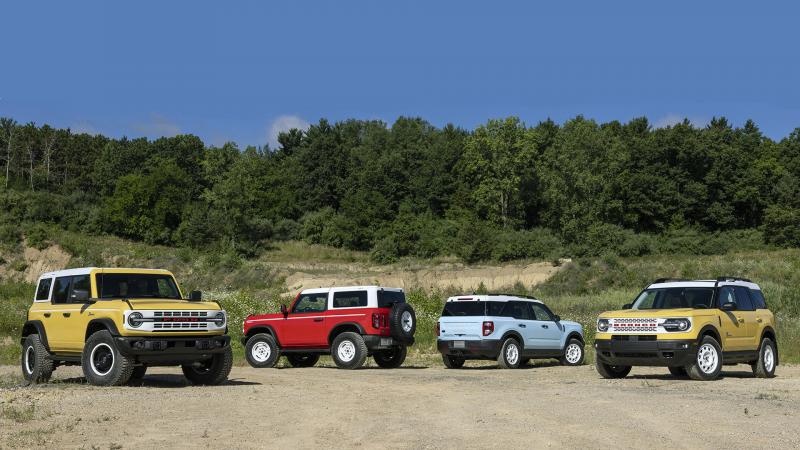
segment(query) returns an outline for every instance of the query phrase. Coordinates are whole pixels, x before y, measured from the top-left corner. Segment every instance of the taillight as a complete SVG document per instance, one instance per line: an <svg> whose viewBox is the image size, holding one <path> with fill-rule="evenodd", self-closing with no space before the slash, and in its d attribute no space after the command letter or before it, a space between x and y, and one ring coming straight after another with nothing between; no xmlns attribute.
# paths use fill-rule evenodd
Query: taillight
<svg viewBox="0 0 800 450"><path fill-rule="evenodd" d="M380 314L376 313L373 313L372 316L372 324L373 328L380 328Z"/></svg>
<svg viewBox="0 0 800 450"><path fill-rule="evenodd" d="M494 323L491 321L484 321L482 327L483 336L487 336L491 334L494 330Z"/></svg>
<svg viewBox="0 0 800 450"><path fill-rule="evenodd" d="M440 335L440 324L437 320L437 322L435 326L436 337Z"/></svg>

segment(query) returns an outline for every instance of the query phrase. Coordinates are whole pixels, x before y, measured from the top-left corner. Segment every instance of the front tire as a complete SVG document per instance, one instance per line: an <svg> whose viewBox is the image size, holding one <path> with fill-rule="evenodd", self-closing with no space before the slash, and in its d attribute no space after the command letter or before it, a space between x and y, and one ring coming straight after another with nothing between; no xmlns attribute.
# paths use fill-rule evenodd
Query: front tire
<svg viewBox="0 0 800 450"><path fill-rule="evenodd" d="M94 333L87 340L83 348L81 363L84 375L89 383L96 386L116 386L126 384L130 379L134 369L134 359L124 355L119 352L112 336L108 330L102 330Z"/></svg>
<svg viewBox="0 0 800 450"><path fill-rule="evenodd" d="M631 371L631 366L621 366L611 365L603 363L598 359L596 357L595 362L595 366L597 371L603 378L608 379L618 379L626 377Z"/></svg>
<svg viewBox="0 0 800 450"><path fill-rule="evenodd" d="M721 347L713 337L709 336L705 336L701 341L696 353L695 361L686 367L687 374L691 379L701 381L708 381L716 379L719 375L723 364Z"/></svg>
<svg viewBox="0 0 800 450"><path fill-rule="evenodd" d="M231 347L229 346L221 353L214 354L210 360L203 361L181 366L185 377L195 385L218 385L226 381L232 367L233 357Z"/></svg>
<svg viewBox="0 0 800 450"><path fill-rule="evenodd" d="M291 366L297 368L312 367L319 361L320 356L316 354L291 354L287 355L287 359Z"/></svg>
<svg viewBox="0 0 800 450"><path fill-rule="evenodd" d="M777 352L774 344L772 340L768 338L764 338L761 343L758 354L759 356L757 361L751 365L754 376L760 378L770 378L774 377L777 364Z"/></svg>
<svg viewBox="0 0 800 450"><path fill-rule="evenodd" d="M363 366L368 354L368 350L362 336L353 332L344 332L336 336L332 343L331 354L336 366L342 369L357 369Z"/></svg>
<svg viewBox="0 0 800 450"><path fill-rule="evenodd" d="M564 354L559 360L561 365L572 366L578 366L583 364L585 357L584 348L584 344L577 339L570 339L565 349Z"/></svg>
<svg viewBox="0 0 800 450"><path fill-rule="evenodd" d="M442 356L443 362L446 368L451 369L458 369L463 367L465 362L464 358L448 355L443 354Z"/></svg>
<svg viewBox="0 0 800 450"><path fill-rule="evenodd" d="M521 358L521 348L519 342L513 338L507 338L503 343L500 353L497 359L499 367L503 369L515 369L520 366Z"/></svg>
<svg viewBox="0 0 800 450"><path fill-rule="evenodd" d="M407 348L404 346L400 346L387 350L376 351L373 358L378 366L382 368L395 368L400 367L406 358L407 354Z"/></svg>
<svg viewBox="0 0 800 450"><path fill-rule="evenodd" d="M260 333L254 335L247 340L245 348L245 353L246 359L251 366L255 368L270 368L275 366L279 358L280 354L277 344L273 336L265 333Z"/></svg>
<svg viewBox="0 0 800 450"><path fill-rule="evenodd" d="M47 382L50 378L54 369L54 362L48 357L49 353L42 343L39 334L31 334L26 337L22 348L21 365L23 376L27 381L34 384Z"/></svg>

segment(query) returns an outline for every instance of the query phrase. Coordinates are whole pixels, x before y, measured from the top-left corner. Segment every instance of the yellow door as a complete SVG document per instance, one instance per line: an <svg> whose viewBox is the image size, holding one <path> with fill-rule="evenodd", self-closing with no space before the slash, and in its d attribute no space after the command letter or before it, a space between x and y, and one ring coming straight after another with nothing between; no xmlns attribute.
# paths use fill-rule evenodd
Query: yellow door
<svg viewBox="0 0 800 450"><path fill-rule="evenodd" d="M49 345L52 351L57 352L71 351L73 347L72 339L69 328L69 319L75 309L75 305L70 304L68 300L69 292L73 276L56 277L51 299L51 303L41 310L42 318Z"/></svg>
<svg viewBox="0 0 800 450"><path fill-rule="evenodd" d="M750 346L744 312L738 309L738 303L734 286L724 286L720 288L719 305L721 306L727 303L732 303L737 306L735 310L731 311L720 310L721 329L723 334L722 339L723 351L740 351L749 349Z"/></svg>

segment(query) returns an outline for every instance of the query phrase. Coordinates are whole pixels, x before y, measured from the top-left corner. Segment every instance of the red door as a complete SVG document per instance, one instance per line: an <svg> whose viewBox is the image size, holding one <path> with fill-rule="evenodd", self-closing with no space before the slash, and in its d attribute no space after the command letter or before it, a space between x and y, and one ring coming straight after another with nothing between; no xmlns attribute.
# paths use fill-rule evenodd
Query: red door
<svg viewBox="0 0 800 450"><path fill-rule="evenodd" d="M322 348L328 345L327 340L328 336L325 317L327 312L328 292L321 293L305 293L298 297L283 324L284 332L280 340L282 345L290 347L307 347Z"/></svg>

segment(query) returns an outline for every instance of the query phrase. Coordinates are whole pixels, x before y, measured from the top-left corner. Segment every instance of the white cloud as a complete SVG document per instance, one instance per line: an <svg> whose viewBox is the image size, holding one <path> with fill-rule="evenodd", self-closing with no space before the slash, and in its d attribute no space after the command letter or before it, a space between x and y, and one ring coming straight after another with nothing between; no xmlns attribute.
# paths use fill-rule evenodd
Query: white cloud
<svg viewBox="0 0 800 450"><path fill-rule="evenodd" d="M134 124L133 129L145 135L150 138L171 137L180 134L180 128L174 123L170 121L165 117L159 114L152 114L148 122Z"/></svg>
<svg viewBox="0 0 800 450"><path fill-rule="evenodd" d="M307 130L310 125L306 120L298 116L292 115L283 115L276 118L269 127L267 138L267 142L272 149L278 148L279 145L277 140L279 133L288 131L294 129Z"/></svg>
<svg viewBox="0 0 800 450"><path fill-rule="evenodd" d="M683 120L688 117L675 114L670 113L655 121L652 126L657 129L660 128L672 127L683 122ZM696 117L689 117L689 121L694 127L699 128L703 128L708 124L709 120L704 118Z"/></svg>

